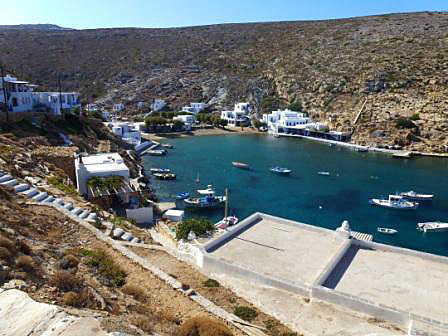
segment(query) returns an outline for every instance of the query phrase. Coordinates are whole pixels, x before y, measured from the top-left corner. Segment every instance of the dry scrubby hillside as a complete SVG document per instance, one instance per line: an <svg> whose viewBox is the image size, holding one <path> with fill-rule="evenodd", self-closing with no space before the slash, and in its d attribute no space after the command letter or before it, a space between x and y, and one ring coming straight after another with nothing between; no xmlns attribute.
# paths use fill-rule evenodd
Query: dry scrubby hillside
<svg viewBox="0 0 448 336"><path fill-rule="evenodd" d="M104 29L54 32L18 31L0 31L0 59L20 75L37 83L55 87L58 71L62 74L64 89L81 89L86 99L107 102L124 100L132 103L157 97L165 97L174 109L194 99L212 103L216 107L230 106L235 100L248 100L258 107L259 112L297 100L314 118L327 121L330 116L334 127L346 130L367 97L364 110L353 138L357 143L395 144L419 150L447 151L448 140L445 135L448 128L446 95L448 79L448 13L412 13L323 21L218 25L198 27L165 29ZM397 126L397 118L413 118L409 128Z"/></svg>

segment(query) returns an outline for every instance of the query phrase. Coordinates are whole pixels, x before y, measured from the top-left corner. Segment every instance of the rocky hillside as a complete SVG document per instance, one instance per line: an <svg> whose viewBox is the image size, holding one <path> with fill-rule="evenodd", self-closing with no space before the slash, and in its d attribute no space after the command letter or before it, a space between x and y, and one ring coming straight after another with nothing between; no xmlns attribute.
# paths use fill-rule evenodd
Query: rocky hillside
<svg viewBox="0 0 448 336"><path fill-rule="evenodd" d="M314 119L329 122L337 129L355 129L354 141L358 143L396 145L411 149L443 152L448 150L448 112L446 98L448 79L448 13L424 13L399 14L321 21L216 25L210 26L164 29L104 29L73 31L0 31L0 59L21 77L54 89L60 72L65 90L80 89L86 101L96 100L106 105L123 100L129 108L139 101L150 102L152 98L165 97L173 110L193 100L207 102L217 109L232 106L235 101L249 100L259 113L297 101ZM353 125L353 120L364 105L358 124Z"/></svg>

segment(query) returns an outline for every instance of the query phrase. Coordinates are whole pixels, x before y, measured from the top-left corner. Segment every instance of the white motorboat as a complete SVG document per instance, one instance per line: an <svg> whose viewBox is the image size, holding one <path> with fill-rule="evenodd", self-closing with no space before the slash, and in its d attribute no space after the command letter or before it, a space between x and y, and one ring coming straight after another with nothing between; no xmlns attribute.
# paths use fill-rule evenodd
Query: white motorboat
<svg viewBox="0 0 448 336"><path fill-rule="evenodd" d="M249 165L246 163L238 162L234 161L233 163L232 161L232 165L237 168L245 169L249 169Z"/></svg>
<svg viewBox="0 0 448 336"><path fill-rule="evenodd" d="M213 185L207 185L207 188L206 189L198 190L196 191L201 195L209 195L214 196L215 194L215 192L212 186Z"/></svg>
<svg viewBox="0 0 448 336"><path fill-rule="evenodd" d="M427 201L432 201L434 196L433 194L421 194L417 193L414 191L407 191L409 192L404 192L400 193L401 196L407 200L412 201L424 202Z"/></svg>
<svg viewBox="0 0 448 336"><path fill-rule="evenodd" d="M418 223L417 226L417 230L419 230L425 232L439 232L448 231L448 223L438 222L440 221L437 221L433 222L428 222Z"/></svg>
<svg viewBox="0 0 448 336"><path fill-rule="evenodd" d="M371 199L369 200L369 204L387 208L395 209L408 210L414 210L418 208L418 203L416 202L412 202L408 201L401 196L399 195L389 195L388 199Z"/></svg>
<svg viewBox="0 0 448 336"><path fill-rule="evenodd" d="M236 216L228 216L226 217L225 217L220 221L215 224L215 226L216 228L225 229L229 227L237 224L239 220Z"/></svg>
<svg viewBox="0 0 448 336"><path fill-rule="evenodd" d="M330 172L322 171L321 171L316 174L324 176L329 176L330 174Z"/></svg>
<svg viewBox="0 0 448 336"><path fill-rule="evenodd" d="M170 169L158 168L150 168L151 173L170 173L171 171Z"/></svg>
<svg viewBox="0 0 448 336"><path fill-rule="evenodd" d="M285 175L287 175L291 173L292 171L291 169L280 167L274 167L270 169L270 171L276 174Z"/></svg>
<svg viewBox="0 0 448 336"><path fill-rule="evenodd" d="M161 156L166 155L166 151L164 150L149 150L144 153L152 156Z"/></svg>
<svg viewBox="0 0 448 336"><path fill-rule="evenodd" d="M208 196L200 197L189 197L184 200L185 204L186 207L193 208L210 208L223 206L226 199L226 197L224 196L216 196L206 195Z"/></svg>
<svg viewBox="0 0 448 336"><path fill-rule="evenodd" d="M396 234L398 231L394 229L388 228L386 228L378 227L377 230L379 233L388 234Z"/></svg>

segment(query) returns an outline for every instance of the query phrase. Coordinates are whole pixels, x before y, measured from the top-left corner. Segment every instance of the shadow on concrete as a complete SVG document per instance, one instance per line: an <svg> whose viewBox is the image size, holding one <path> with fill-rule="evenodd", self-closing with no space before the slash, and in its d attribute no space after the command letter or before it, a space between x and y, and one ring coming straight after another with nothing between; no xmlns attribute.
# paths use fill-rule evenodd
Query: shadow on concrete
<svg viewBox="0 0 448 336"><path fill-rule="evenodd" d="M375 249L351 245L347 251L341 259L335 266L333 270L325 280L321 286L331 289L335 289L338 284L348 269L360 249L365 250L373 250Z"/></svg>

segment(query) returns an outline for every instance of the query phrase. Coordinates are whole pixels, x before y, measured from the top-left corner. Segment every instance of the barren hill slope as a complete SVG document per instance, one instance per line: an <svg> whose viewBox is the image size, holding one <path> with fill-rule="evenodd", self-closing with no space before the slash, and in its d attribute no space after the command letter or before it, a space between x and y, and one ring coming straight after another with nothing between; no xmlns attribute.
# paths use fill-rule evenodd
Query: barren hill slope
<svg viewBox="0 0 448 336"><path fill-rule="evenodd" d="M129 105L159 97L166 98L174 109L193 100L205 101L217 107L230 107L235 101L248 100L256 106L260 112L298 100L314 119L330 122L339 129L348 129L367 98L353 138L358 143L393 144L419 150L447 151L448 139L445 135L448 128L448 105L445 100L448 80L448 13L424 13L399 14L321 21L214 25L210 26L164 29L106 29L63 31L0 31L0 60L22 77L42 85L56 86L57 73L61 73L64 89L80 89L86 99L108 103L123 101ZM412 124L396 122L401 118L412 117Z"/></svg>

